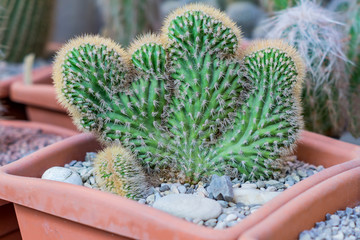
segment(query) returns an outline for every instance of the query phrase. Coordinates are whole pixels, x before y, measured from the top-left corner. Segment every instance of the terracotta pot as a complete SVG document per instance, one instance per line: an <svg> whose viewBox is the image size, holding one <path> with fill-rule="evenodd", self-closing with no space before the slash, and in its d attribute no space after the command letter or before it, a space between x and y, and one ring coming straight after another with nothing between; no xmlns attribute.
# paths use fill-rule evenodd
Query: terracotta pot
<svg viewBox="0 0 360 240"><path fill-rule="evenodd" d="M55 90L52 84L52 66L43 69L41 78L33 78L33 85L25 85L21 80L11 85L10 93L10 97L12 101L26 105L26 110L27 116L30 121L42 122L51 124L67 128L72 130L76 130L76 128L72 122L71 118L68 115L66 110L57 102Z"/></svg>
<svg viewBox="0 0 360 240"><path fill-rule="evenodd" d="M360 204L360 167L358 167L339 174L320 183L299 195L287 203L263 221L245 233L239 240L284 239L297 239L299 235L302 231L311 229L317 222L325 220L326 213L332 214L338 210L343 210L347 207L354 207ZM275 219L277 221L271 221Z"/></svg>
<svg viewBox="0 0 360 240"><path fill-rule="evenodd" d="M16 218L13 203L0 199L0 239L3 240L17 239L21 239L20 232L18 227L18 223ZM44 133L55 134L66 137L72 136L78 133L77 132L55 126L45 124L41 123L22 121L16 121L0 120L0 125L4 126L8 126L26 128L31 128L42 129ZM0 184L0 188L2 187Z"/></svg>
<svg viewBox="0 0 360 240"><path fill-rule="evenodd" d="M99 150L101 147L94 137L88 134L81 134L56 143L20 160L0 168L0 198L14 203L17 216L23 239L126 239L130 238L147 239L236 239L244 232L263 220L285 204L304 192L327 179L353 168L360 167L360 161L349 161L359 157L359 147L305 131L301 139L298 150L299 159L311 163L337 166L328 168L304 180L285 191L235 226L224 230L216 230L196 225L158 210L112 194L65 183L39 179L44 171L53 166L62 166L74 159L83 160L86 152ZM271 221L276 220L271 217Z"/></svg>

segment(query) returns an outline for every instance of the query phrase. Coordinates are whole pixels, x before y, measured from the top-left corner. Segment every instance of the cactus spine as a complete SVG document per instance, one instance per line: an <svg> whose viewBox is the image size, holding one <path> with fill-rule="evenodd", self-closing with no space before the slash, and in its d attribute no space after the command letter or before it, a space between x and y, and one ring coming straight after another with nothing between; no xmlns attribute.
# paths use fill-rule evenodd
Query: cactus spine
<svg viewBox="0 0 360 240"><path fill-rule="evenodd" d="M344 129L348 117L347 110L348 104L347 95L349 83L346 71L346 66L347 58L343 51L345 35L340 23L336 21L336 15L332 12L324 9L310 1L304 0L296 7L282 11L268 21L265 26L266 38L275 39L283 39L291 45L296 47L305 62L307 71L303 93L304 116L307 129L324 134L339 136Z"/></svg>
<svg viewBox="0 0 360 240"><path fill-rule="evenodd" d="M98 5L102 12L104 19L104 26L102 30L102 35L118 42L127 47L131 41L139 34L143 34L151 30L158 30L160 21L159 16L159 0L98 0Z"/></svg>
<svg viewBox="0 0 360 240"><path fill-rule="evenodd" d="M138 39L126 52L111 40L90 36L72 40L58 55L55 63L54 78L59 100L70 112L78 128L95 133L107 144L123 145L131 150L150 173L164 175L168 172L174 172L184 181L196 182L213 174L229 174L247 179L262 179L272 175L278 166L277 160L292 151L302 125L300 101L300 88L303 75L303 64L295 50L280 41L257 42L245 53L240 49L241 32L227 16L213 8L195 4L179 9L169 16L164 25L161 36L151 35Z"/></svg>
<svg viewBox="0 0 360 240"><path fill-rule="evenodd" d="M21 62L25 56L30 53L34 53L38 56L42 54L48 39L52 20L52 15L55 3L54 0L49 1L49 0L0 0L0 6L4 7L6 11L0 12L0 19L3 19L0 24L0 28L4 30L4 34L0 35L0 45L4 47L5 61L14 62Z"/></svg>
<svg viewBox="0 0 360 240"><path fill-rule="evenodd" d="M98 154L94 161L96 181L101 189L122 196L132 199L138 199L144 196L145 191L147 190L148 184L144 173L141 166L131 152L120 146L110 146Z"/></svg>

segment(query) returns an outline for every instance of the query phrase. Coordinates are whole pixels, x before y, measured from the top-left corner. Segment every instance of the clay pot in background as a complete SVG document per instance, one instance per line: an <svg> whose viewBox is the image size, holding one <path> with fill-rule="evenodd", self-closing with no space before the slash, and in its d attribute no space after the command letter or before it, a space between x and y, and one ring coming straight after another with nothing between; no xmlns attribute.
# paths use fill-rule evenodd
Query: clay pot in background
<svg viewBox="0 0 360 240"><path fill-rule="evenodd" d="M0 240L10 240L21 239L20 233L17 220L14 209L13 204L10 202L0 199ZM72 136L76 134L76 132L58 127L44 124L40 123L21 121L0 120L0 125L5 126L17 127L24 128L41 129L45 133L54 134L66 137ZM0 188L2 188L1 184Z"/></svg>
<svg viewBox="0 0 360 240"><path fill-rule="evenodd" d="M53 86L52 75L52 65L42 69L41 76L33 79L33 84L27 86L23 81L18 81L11 86L10 95L10 99L14 102L24 104L26 107L27 118L31 121L41 122L55 125L73 130L77 130L71 119L68 115L66 110L57 102L55 90Z"/></svg>

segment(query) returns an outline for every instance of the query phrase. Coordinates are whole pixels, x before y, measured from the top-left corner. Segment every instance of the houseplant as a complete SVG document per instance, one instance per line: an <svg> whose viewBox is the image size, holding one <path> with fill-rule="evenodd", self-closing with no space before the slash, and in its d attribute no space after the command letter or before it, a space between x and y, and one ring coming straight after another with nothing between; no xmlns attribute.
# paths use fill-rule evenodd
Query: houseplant
<svg viewBox="0 0 360 240"><path fill-rule="evenodd" d="M56 100L55 88L52 85L52 78L51 78L53 66L47 66L35 71L34 69L32 85L28 85L22 81L22 75L19 75L16 81L11 86L9 92L9 96L12 102L25 105L27 118L31 121L42 122L51 124L73 130L76 130L76 128L67 114L67 112L64 108L60 106Z"/></svg>
<svg viewBox="0 0 360 240"><path fill-rule="evenodd" d="M12 203L1 199L0 204L0 220L1 224L0 231L0 239L19 239L21 238L19 230L18 225ZM77 134L74 132L69 130L40 123L22 121L18 121L0 120L0 128L4 130L4 127L11 127L41 130L44 133L50 134L54 134L65 137L67 137ZM2 142L2 141L6 140L4 134L6 133L0 133L2 135L2 139L1 144L6 144ZM2 157L5 152L1 151ZM1 159L2 162L5 159Z"/></svg>
<svg viewBox="0 0 360 240"><path fill-rule="evenodd" d="M353 207L358 205L360 201L360 167L358 167L353 169L345 171L320 183L312 188L304 192L284 205L265 220L245 233L240 239L290 239L297 238L302 231L312 228L315 224L317 222L324 220L327 213L333 213L338 210L343 210L347 207ZM270 221L273 219L277 219L277 221Z"/></svg>

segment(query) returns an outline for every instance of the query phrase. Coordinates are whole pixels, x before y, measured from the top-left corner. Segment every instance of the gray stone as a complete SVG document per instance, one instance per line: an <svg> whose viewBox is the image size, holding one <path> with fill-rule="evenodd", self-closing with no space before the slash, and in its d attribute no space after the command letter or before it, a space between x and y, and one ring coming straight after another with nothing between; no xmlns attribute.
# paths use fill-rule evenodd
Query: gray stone
<svg viewBox="0 0 360 240"><path fill-rule="evenodd" d="M238 222L236 221L229 221L231 222L227 222L226 225L227 227L231 227L236 225Z"/></svg>
<svg viewBox="0 0 360 240"><path fill-rule="evenodd" d="M69 183L79 185L83 185L83 182L79 174L76 172L68 168L63 167L59 167L55 166L57 167L52 167L46 170L43 174L41 178L44 179L52 180L57 181Z"/></svg>
<svg viewBox="0 0 360 240"><path fill-rule="evenodd" d="M228 202L221 200L217 200L218 203L224 208L228 207Z"/></svg>
<svg viewBox="0 0 360 240"><path fill-rule="evenodd" d="M229 177L227 176L222 176L220 177L216 175L213 175L209 186L207 189L209 194L213 194L212 195L215 199L228 201L229 202L233 200L234 195L233 191L232 184Z"/></svg>
<svg viewBox="0 0 360 240"><path fill-rule="evenodd" d="M202 220L208 220L213 218L217 218L221 213L222 209L220 204L214 200L193 195L183 194L172 194L163 197L159 199L154 203L153 207L166 212L173 215L184 218L186 217L190 217L194 219L199 218Z"/></svg>
<svg viewBox="0 0 360 240"><path fill-rule="evenodd" d="M245 188L256 189L257 188L257 184L247 183L243 183L245 184L241 184L241 188Z"/></svg>
<svg viewBox="0 0 360 240"><path fill-rule="evenodd" d="M207 220L204 224L206 226L211 227L215 227L217 223L217 219L211 219Z"/></svg>
<svg viewBox="0 0 360 240"><path fill-rule="evenodd" d="M226 223L224 222L218 222L214 229L224 229L226 227Z"/></svg>
<svg viewBox="0 0 360 240"><path fill-rule="evenodd" d="M342 232L338 232L336 235L332 236L332 239L335 240L343 240L345 237L343 233Z"/></svg>
<svg viewBox="0 0 360 240"><path fill-rule="evenodd" d="M269 201L281 193L279 192L271 192L263 191L256 189L247 189L237 188L239 189L234 189L234 201L237 203L241 202L242 203L247 205L256 204L260 204L262 205Z"/></svg>
<svg viewBox="0 0 360 240"><path fill-rule="evenodd" d="M97 153L95 152L87 152L85 157L85 161L93 162L97 155Z"/></svg>
<svg viewBox="0 0 360 240"><path fill-rule="evenodd" d="M155 194L153 194L149 195L146 199L146 203L150 204L151 205L154 203L155 199Z"/></svg>
<svg viewBox="0 0 360 240"><path fill-rule="evenodd" d="M177 187L180 194L181 192L182 194L186 192L186 187L182 185L181 185Z"/></svg>
<svg viewBox="0 0 360 240"><path fill-rule="evenodd" d="M228 222L233 221L237 219L237 215L235 214L230 214L223 220L226 222Z"/></svg>
<svg viewBox="0 0 360 240"><path fill-rule="evenodd" d="M224 213L222 214L218 217L218 221L221 222L219 221L224 221L227 216L228 215Z"/></svg>
<svg viewBox="0 0 360 240"><path fill-rule="evenodd" d="M261 188L265 188L266 184L265 186L265 182L261 181L257 181L257 183L256 184L259 189Z"/></svg>

